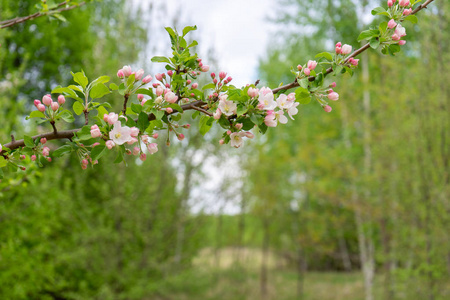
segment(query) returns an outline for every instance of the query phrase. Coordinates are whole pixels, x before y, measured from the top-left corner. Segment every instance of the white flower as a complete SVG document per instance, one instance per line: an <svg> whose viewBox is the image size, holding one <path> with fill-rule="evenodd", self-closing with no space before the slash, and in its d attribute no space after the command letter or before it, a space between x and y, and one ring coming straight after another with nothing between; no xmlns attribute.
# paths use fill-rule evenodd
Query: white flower
<svg viewBox="0 0 450 300"><path fill-rule="evenodd" d="M219 105L218 107L222 113L226 115L226 116L230 116L236 113L237 107L236 103L230 100L224 100L227 98L224 98L219 101Z"/></svg>
<svg viewBox="0 0 450 300"><path fill-rule="evenodd" d="M243 145L243 141L242 137L245 136L245 132L234 132L230 134L231 144L232 147L238 148Z"/></svg>
<svg viewBox="0 0 450 300"><path fill-rule="evenodd" d="M275 112L275 118L278 122L282 124L286 124L288 121L287 117L285 116L284 115L284 111L282 110Z"/></svg>
<svg viewBox="0 0 450 300"><path fill-rule="evenodd" d="M289 101L287 96L285 94L281 94L278 98L277 100L277 104L280 109L287 109L291 107L293 103L294 102Z"/></svg>
<svg viewBox="0 0 450 300"><path fill-rule="evenodd" d="M296 108L299 104L298 102L294 102L290 108L289 108L287 112L288 112L289 117L293 120L295 119L292 116L296 115L298 113L298 109Z"/></svg>
<svg viewBox="0 0 450 300"><path fill-rule="evenodd" d="M109 133L110 138L115 144L120 145L121 145L132 140L133 138L131 135L131 130L129 127L125 126L122 127L120 121L116 121L113 128Z"/></svg>
<svg viewBox="0 0 450 300"><path fill-rule="evenodd" d="M263 107L264 110L273 110L277 105L277 104L274 100L274 96L272 90L269 88L263 87L259 92L259 102Z"/></svg>

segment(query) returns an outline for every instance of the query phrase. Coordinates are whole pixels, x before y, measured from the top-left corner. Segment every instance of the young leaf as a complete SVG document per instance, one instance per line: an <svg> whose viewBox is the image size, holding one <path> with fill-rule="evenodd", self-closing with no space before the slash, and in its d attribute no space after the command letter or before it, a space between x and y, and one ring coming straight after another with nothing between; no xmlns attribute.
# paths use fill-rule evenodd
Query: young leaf
<svg viewBox="0 0 450 300"><path fill-rule="evenodd" d="M72 107L74 111L77 115L81 115L82 114L84 110L84 105L79 102L74 102L73 107Z"/></svg>
<svg viewBox="0 0 450 300"><path fill-rule="evenodd" d="M152 57L151 61L153 62L168 63L170 64L170 60L166 57L160 56L155 56L153 57Z"/></svg>
<svg viewBox="0 0 450 300"><path fill-rule="evenodd" d="M93 147L93 149L91 151L91 157L92 161L98 160L100 158L105 154L106 154L106 149L107 149L105 145L100 145Z"/></svg>
<svg viewBox="0 0 450 300"><path fill-rule="evenodd" d="M85 89L88 83L88 79L85 75L84 72L79 72L75 73L71 72L71 73L73 77L74 81L81 85L83 88L84 89Z"/></svg>
<svg viewBox="0 0 450 300"><path fill-rule="evenodd" d="M150 123L148 119L148 115L146 113L142 112L139 115L138 119L137 126L141 132L144 132L149 125Z"/></svg>
<svg viewBox="0 0 450 300"><path fill-rule="evenodd" d="M69 145L64 145L62 146L54 151L53 150L52 156L55 157L60 157L71 152L74 149Z"/></svg>
<svg viewBox="0 0 450 300"><path fill-rule="evenodd" d="M40 111L32 111L29 116L26 117L26 121L27 120L31 118L44 118L46 117L44 113Z"/></svg>
<svg viewBox="0 0 450 300"><path fill-rule="evenodd" d="M98 84L97 84L92 87L89 94L92 99L97 99L102 97L107 94L111 93L109 89L102 83Z"/></svg>
<svg viewBox="0 0 450 300"><path fill-rule="evenodd" d="M75 121L75 120L72 113L68 110L65 110L58 114L59 118L60 117L65 121L69 123L71 123Z"/></svg>

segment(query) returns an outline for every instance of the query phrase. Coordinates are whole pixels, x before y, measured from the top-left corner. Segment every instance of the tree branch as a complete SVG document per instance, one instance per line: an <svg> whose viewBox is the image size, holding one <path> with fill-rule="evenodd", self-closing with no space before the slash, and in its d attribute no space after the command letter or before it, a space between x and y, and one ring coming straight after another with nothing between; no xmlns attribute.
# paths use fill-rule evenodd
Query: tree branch
<svg viewBox="0 0 450 300"><path fill-rule="evenodd" d="M20 23L26 22L26 21L35 19L43 16L50 15L58 13L65 11L71 10L78 7L82 6L86 4L86 2L82 2L76 5L60 8L61 7L67 4L67 1L64 1L56 6L55 8L49 10L49 12L44 13L38 12L28 16L24 17L17 17L9 20L3 21L0 22L0 29L13 26Z"/></svg>
<svg viewBox="0 0 450 300"><path fill-rule="evenodd" d="M271 91L275 94L280 91L283 90L288 90L299 86L298 82L296 81L295 81L291 83L274 89ZM370 48L370 44L368 43L356 50L346 58L345 62L346 62L351 58L355 57L363 52L369 48ZM427 0L426 2L420 5L415 9L413 11L410 15L415 14L421 10L428 7L427 6L435 0ZM329 74L334 71L331 67L326 70L324 75ZM311 76L307 78L310 82L315 80L315 76Z"/></svg>

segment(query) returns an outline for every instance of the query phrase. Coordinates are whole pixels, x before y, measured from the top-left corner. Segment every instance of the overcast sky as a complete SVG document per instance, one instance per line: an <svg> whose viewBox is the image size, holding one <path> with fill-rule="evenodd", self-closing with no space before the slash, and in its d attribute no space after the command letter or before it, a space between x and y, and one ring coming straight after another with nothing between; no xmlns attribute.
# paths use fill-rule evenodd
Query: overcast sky
<svg viewBox="0 0 450 300"><path fill-rule="evenodd" d="M267 47L270 29L274 25L267 21L268 16L274 11L275 0L191 0L187 1L173 0L155 0L157 6L167 6L167 18L157 18L157 22L151 26L156 30L162 30L166 26L172 26L173 20L177 19L179 29L187 25L197 25L200 51L204 56L209 49L213 48L220 67L233 77L233 84L239 86L254 82L257 78L258 59L264 57ZM151 3L144 0L140 0L142 4Z"/></svg>

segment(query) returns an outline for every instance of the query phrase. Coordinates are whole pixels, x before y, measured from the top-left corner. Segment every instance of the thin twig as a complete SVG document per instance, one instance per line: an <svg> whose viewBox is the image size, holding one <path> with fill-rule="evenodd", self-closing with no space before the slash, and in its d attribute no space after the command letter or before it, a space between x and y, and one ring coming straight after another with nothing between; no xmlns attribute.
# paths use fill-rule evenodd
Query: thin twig
<svg viewBox="0 0 450 300"><path fill-rule="evenodd" d="M213 116L213 114L202 108L196 106L192 106L192 109L196 110L210 116Z"/></svg>
<svg viewBox="0 0 450 300"><path fill-rule="evenodd" d="M370 44L368 43L358 49L348 56L344 62L348 62L349 59L355 57L363 52L369 48L370 48ZM274 94L282 90L288 90L293 88L299 86L298 82L296 81L295 81L291 83L274 89L272 91ZM435 0L428 0L423 4L418 6L411 14L415 14L421 10L427 7L430 3L434 1ZM324 75L329 74L334 71L331 67L326 70ZM307 79L311 82L315 80L315 76L311 76Z"/></svg>
<svg viewBox="0 0 450 300"><path fill-rule="evenodd" d="M52 124L53 129L53 133L56 134L57 134L57 130L55 125L55 121L50 121L51 126Z"/></svg>

